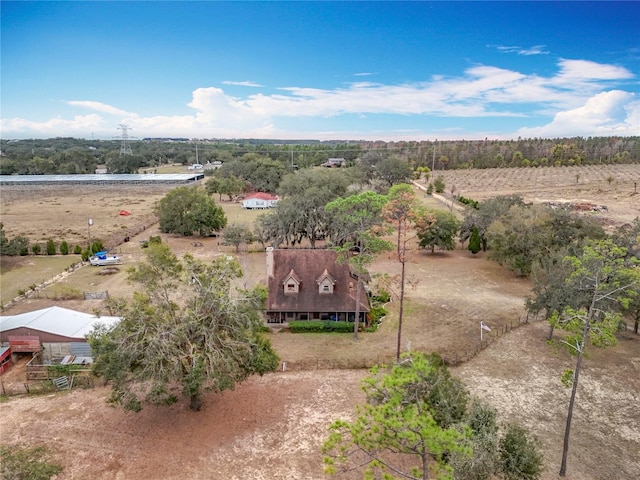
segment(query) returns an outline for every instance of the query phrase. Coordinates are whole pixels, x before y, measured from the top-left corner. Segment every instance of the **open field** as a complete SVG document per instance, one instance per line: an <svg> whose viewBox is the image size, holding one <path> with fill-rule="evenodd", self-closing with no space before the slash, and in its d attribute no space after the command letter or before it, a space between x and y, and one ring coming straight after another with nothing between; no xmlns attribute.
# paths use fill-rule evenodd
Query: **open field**
<svg viewBox="0 0 640 480"><path fill-rule="evenodd" d="M279 330L269 335L287 370L253 379L222 395L206 395L203 412L192 413L183 401L167 409L147 408L135 416L106 406L107 389L80 390L37 397L14 397L0 404L0 432L10 432L7 443L50 446L66 469L59 479L297 479L323 479L319 447L332 420L352 416L353 405L364 400L358 385L366 371L352 368L394 358L397 335L397 301L389 305L390 313L376 334L362 334L356 343L349 335L295 335ZM545 454L544 480L557 479L564 422L569 394L559 382L561 371L572 366L574 360L545 344L545 322L531 322L498 337L524 319L524 299L530 288L527 280L519 279L482 256L473 257L465 250L443 253L416 252L407 266L411 287L407 289L402 349L438 351L453 364L471 358L452 370L466 382L472 392L496 406L504 420L517 420L527 425L542 441ZM574 420L567 480L628 480L640 478L640 411L637 407L640 388L640 337L626 332L617 347L601 351L591 349L585 362ZM546 192L545 199L580 199L608 206L612 224L620 224L640 214L638 197L626 194L630 179L610 184L591 183L573 189L569 173L566 184L525 186L513 172L514 180L496 193L522 193L526 200L541 197L535 192ZM133 288L125 282L125 267L142 257L139 241L159 232L153 226L117 248L125 263L117 275L97 275L101 268L85 266L59 282L86 291L108 290L112 296L127 296ZM162 239L178 253L188 252L203 259L233 252L213 238L183 238L162 234ZM35 296L6 309L5 315L56 305L91 312L102 307L102 301L56 301L46 298L48 287ZM458 193L478 200L491 192L480 189L485 183L477 179L486 171L462 171L459 177L447 177L445 182L460 185ZM252 251L238 255L245 272L244 286L250 287L265 280L264 254ZM223 204L230 222L249 222L260 212L246 212L237 204ZM398 274L400 267L386 256L381 256L372 268L372 273ZM479 351L479 321L492 326L484 350ZM638 178L639 166L616 166L632 168L623 175ZM45 221L35 228L48 236ZM131 207L150 204L149 195L142 195L146 200ZM134 193L121 192L122 197L135 199ZM437 205L432 198L423 198L431 206Z"/></svg>
<svg viewBox="0 0 640 480"><path fill-rule="evenodd" d="M445 193L449 193L455 185L455 194L480 201L497 195L520 194L526 202L589 203L606 206L608 211L604 213L593 213L592 215L605 219L607 225L617 225L630 222L640 215L640 164L627 164L623 165L602 165L536 168L510 168L437 171L434 176L442 176L446 185Z"/></svg>

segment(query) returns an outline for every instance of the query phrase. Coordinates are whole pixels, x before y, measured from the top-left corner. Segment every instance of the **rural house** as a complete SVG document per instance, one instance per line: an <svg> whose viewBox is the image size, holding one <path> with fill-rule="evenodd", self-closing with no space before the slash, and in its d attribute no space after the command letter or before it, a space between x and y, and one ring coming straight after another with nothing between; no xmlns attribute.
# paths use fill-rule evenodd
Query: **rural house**
<svg viewBox="0 0 640 480"><path fill-rule="evenodd" d="M296 320L323 320L354 321L355 317L357 278L346 263L338 263L337 253L331 250L313 249L278 249L268 248L266 254L268 294L266 309L267 323L285 323ZM364 322L366 315L369 311L369 304L367 292L362 287L360 297L360 321Z"/></svg>
<svg viewBox="0 0 640 480"><path fill-rule="evenodd" d="M274 195L268 193L260 192L257 192L246 195L242 203L243 208L248 209L263 209L275 207L278 201L278 197Z"/></svg>
<svg viewBox="0 0 640 480"><path fill-rule="evenodd" d="M346 160L343 158L329 158L326 162L321 165L328 168L337 168L341 167L346 166Z"/></svg>

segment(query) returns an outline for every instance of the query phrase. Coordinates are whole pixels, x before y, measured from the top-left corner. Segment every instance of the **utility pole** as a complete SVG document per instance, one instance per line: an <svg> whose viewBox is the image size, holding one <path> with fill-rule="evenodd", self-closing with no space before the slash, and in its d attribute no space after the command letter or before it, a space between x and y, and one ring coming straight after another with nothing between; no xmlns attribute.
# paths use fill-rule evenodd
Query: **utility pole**
<svg viewBox="0 0 640 480"><path fill-rule="evenodd" d="M432 172L435 172L435 155L436 149L437 139L435 139L433 147L432 158Z"/></svg>

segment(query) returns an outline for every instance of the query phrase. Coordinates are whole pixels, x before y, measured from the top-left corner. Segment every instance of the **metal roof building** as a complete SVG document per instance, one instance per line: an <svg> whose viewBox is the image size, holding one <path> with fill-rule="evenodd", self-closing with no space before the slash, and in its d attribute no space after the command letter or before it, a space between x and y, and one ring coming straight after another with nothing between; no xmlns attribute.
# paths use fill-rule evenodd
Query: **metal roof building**
<svg viewBox="0 0 640 480"><path fill-rule="evenodd" d="M120 321L120 317L106 316L98 317L94 315L54 306L48 308L11 316L0 316L0 341L8 342L8 336L40 336L40 342L85 342L87 334L91 332L96 324L114 325Z"/></svg>
<svg viewBox="0 0 640 480"><path fill-rule="evenodd" d="M156 184L188 184L204 179L204 173L188 173L186 174L85 174L63 175L0 175L0 185L10 186L49 185L96 185L141 184L151 185Z"/></svg>

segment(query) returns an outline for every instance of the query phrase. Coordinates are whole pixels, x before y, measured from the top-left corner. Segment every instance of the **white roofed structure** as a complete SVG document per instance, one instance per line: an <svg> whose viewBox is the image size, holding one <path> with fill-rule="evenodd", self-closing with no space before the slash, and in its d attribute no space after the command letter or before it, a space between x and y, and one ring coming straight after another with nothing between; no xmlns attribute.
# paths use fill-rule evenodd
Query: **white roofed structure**
<svg viewBox="0 0 640 480"><path fill-rule="evenodd" d="M97 324L114 325L120 321L120 317L108 316L99 316L55 306L43 309L11 316L0 316L0 341L8 342L8 336L39 336L41 342L85 342L87 336Z"/></svg>

